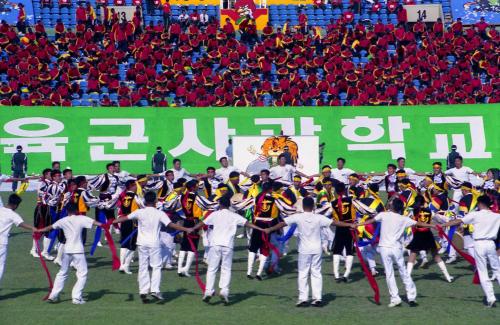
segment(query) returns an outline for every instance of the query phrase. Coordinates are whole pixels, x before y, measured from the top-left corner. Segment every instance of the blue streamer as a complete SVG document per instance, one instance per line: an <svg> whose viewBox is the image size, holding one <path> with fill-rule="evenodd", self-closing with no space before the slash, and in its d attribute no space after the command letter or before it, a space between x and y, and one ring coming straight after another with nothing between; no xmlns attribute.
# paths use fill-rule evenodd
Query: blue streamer
<svg viewBox="0 0 500 325"><path fill-rule="evenodd" d="M167 233L173 237L174 237L178 234L183 232L179 230L176 231L172 233L168 233L167 231Z"/></svg>
<svg viewBox="0 0 500 325"><path fill-rule="evenodd" d="M48 237L50 240L50 243L47 252L51 252L54 246L59 230L55 229L51 230ZM52 225L53 224L58 221L58 216L54 207L49 207L49 212L51 216L52 221Z"/></svg>
<svg viewBox="0 0 500 325"><path fill-rule="evenodd" d="M446 253L449 254L451 248L451 244L450 243L453 239L453 237L456 231L457 227L458 226L452 226L449 228L448 235L449 241L447 246Z"/></svg>
<svg viewBox="0 0 500 325"><path fill-rule="evenodd" d="M95 251L100 240L102 234L102 230L101 227L97 227L96 229L93 243L91 247L90 254L92 256L94 255ZM106 222L106 218L103 211L99 211L98 216L97 215L98 222L105 224Z"/></svg>
<svg viewBox="0 0 500 325"><path fill-rule="evenodd" d="M375 244L376 239L379 237L380 229L381 227L381 223L376 223L376 227L371 239L367 241L358 240L358 247L362 247Z"/></svg>
<svg viewBox="0 0 500 325"><path fill-rule="evenodd" d="M122 246L129 242L133 236L137 233L138 229L139 228L135 228L129 235L130 236L128 236L122 241L120 243Z"/></svg>
<svg viewBox="0 0 500 325"><path fill-rule="evenodd" d="M297 225L296 224L292 224L285 235L276 238L279 242L283 242L283 243L289 240L293 235L297 227Z"/></svg>

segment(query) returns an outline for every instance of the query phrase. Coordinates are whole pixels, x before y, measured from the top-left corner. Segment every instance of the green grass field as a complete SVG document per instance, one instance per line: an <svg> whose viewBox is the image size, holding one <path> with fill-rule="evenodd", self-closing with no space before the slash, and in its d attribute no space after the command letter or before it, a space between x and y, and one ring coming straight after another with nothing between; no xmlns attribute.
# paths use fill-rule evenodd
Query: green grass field
<svg viewBox="0 0 500 325"><path fill-rule="evenodd" d="M481 288L472 284L472 272L469 266L462 261L448 268L456 280L452 285L444 281L436 265L432 264L429 269L415 269L413 276L417 286L419 307L411 308L406 305L391 310L386 306L389 301L384 276L376 277L381 293L382 306L375 305L372 300L372 292L358 263L353 266L352 283L338 284L333 281L331 257L324 257L323 272L323 292L326 305L320 309L311 307L299 309L294 306L297 296L296 271L296 254L294 250L280 262L284 269L283 275L259 281L246 279L246 259L245 239L238 239L233 267L230 306L223 306L216 298L212 300L212 305L206 305L201 300L201 293L194 278L179 278L175 271L163 271L162 290L166 299L165 303L143 305L139 300L136 274L126 275L111 271L111 259L107 247L99 248L94 257L88 256L89 274L84 296L89 302L82 306L72 306L70 292L75 280L74 273L69 278L59 304L51 305L41 300L47 291L47 281L38 260L29 255L31 244L31 235L14 228L10 241L6 267L0 287L0 324L128 324L149 323L168 324L326 324L330 323L353 324L500 324L500 308L488 309L483 305L483 294ZM32 222L34 199L33 193L27 193L19 211L26 222ZM58 270L53 263L48 263L53 278ZM398 280L400 293L404 293L402 283ZM135 264L132 271L138 272ZM203 265L200 272L206 273ZM296 247L293 241L289 247ZM378 270L383 273L381 264ZM6 203L6 193L3 197Z"/></svg>

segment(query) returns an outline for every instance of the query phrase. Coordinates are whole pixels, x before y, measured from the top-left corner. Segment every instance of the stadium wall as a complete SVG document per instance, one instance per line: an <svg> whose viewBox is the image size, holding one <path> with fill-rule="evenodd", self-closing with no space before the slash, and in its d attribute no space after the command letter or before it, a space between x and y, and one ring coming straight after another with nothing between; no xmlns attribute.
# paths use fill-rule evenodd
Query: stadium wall
<svg viewBox="0 0 500 325"><path fill-rule="evenodd" d="M317 135L324 144L322 164L335 163L335 159L340 156L346 158L349 167L360 172L383 171L387 163L401 156L407 157L407 166L419 171L429 171L433 161L445 161L450 145L456 144L460 153L464 156L466 165L480 171L498 166L500 154L500 133L498 129L500 112L500 104L485 105L455 105L383 108L379 107L216 108L204 109L197 108L167 109L145 108L80 108L0 107L0 160L2 171L7 174L10 167L10 156L18 145L22 145L29 158L28 168L30 173L38 173L55 159L61 161L63 167L69 166L78 174L95 174L103 171L105 163L114 160L122 160L124 169L130 172L144 172L150 170L150 159L157 146L162 146L168 157L168 167L171 167L172 157L180 157L186 169L192 172L200 172L210 165L218 166L217 159L225 154L229 138L233 135L278 135L282 130L284 135Z"/></svg>

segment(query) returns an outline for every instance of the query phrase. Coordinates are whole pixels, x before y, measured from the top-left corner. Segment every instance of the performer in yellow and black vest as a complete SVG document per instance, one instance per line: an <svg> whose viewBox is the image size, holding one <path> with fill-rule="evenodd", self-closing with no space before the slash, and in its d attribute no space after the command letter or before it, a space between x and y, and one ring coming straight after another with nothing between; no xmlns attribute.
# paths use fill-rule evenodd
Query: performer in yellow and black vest
<svg viewBox="0 0 500 325"><path fill-rule="evenodd" d="M240 180L240 173L235 171L234 171L229 174L229 178L226 184L228 187L228 195L231 197L236 194L238 194L243 193L241 188L239 184Z"/></svg>
<svg viewBox="0 0 500 325"><path fill-rule="evenodd" d="M358 174L354 173L350 175L349 174L348 180L349 184L348 189L348 196L353 198L354 199L360 199L364 197L365 197L365 192L364 188L360 185L360 179Z"/></svg>
<svg viewBox="0 0 500 325"><path fill-rule="evenodd" d="M446 181L446 176L443 172L442 169L442 163L440 162L434 162L432 166L433 166L433 172L431 176L430 175L432 182L445 192L447 193L448 191L448 184Z"/></svg>
<svg viewBox="0 0 500 325"><path fill-rule="evenodd" d="M253 223L263 229L268 228L278 223L280 211L276 203L276 199L273 195L273 186L271 182L267 182L262 185L262 192L257 195L255 202L253 213ZM267 260L270 255L270 249L268 245L268 235L258 230L253 230L250 239L247 272L247 277L253 279L252 273L253 269L253 265L257 254L259 254L259 265L256 277L258 280L262 280L262 273L266 264Z"/></svg>
<svg viewBox="0 0 500 325"><path fill-rule="evenodd" d="M133 274L130 270L130 264L136 250L137 232L131 237L132 232L133 234L137 227L137 221L133 220L124 221L120 226L120 240L121 244L120 255L120 267L119 271L126 274ZM129 180L125 182L125 190L120 195L117 204L119 208L118 216L121 217L127 216L136 210L144 207L142 199L137 193L138 187L135 180ZM125 240L130 237L127 241L123 242Z"/></svg>
<svg viewBox="0 0 500 325"><path fill-rule="evenodd" d="M34 228L43 228L52 224L48 206L46 201L48 188L51 183L51 169L44 169L42 173L42 177L40 181L40 184L37 190L37 197L36 206L34 212ZM35 240L33 238L33 245L30 253L34 258L39 258L38 252L37 252ZM45 233L43 239L44 246L51 244L48 238L48 233Z"/></svg>
<svg viewBox="0 0 500 325"><path fill-rule="evenodd" d="M349 228L337 227L335 232L335 236L333 244L333 269L336 282L348 282L353 262L353 239ZM335 184L335 191L338 197L330 203L333 210L333 217L336 221L340 221L350 223L355 222L356 216L356 210L353 205L352 198L348 197L345 183L339 182ZM340 260L345 248L346 259L345 257L346 268L345 273L341 279L339 273Z"/></svg>
<svg viewBox="0 0 500 325"><path fill-rule="evenodd" d="M377 254L376 248L377 240L372 237L376 236L375 231L376 227L372 224L357 227L358 235L358 239L366 241L371 241L374 243L359 247L364 259L366 260L373 276L375 276L379 273L376 269L376 262L375 258ZM385 206L379 195L379 185L375 183L370 183L366 191L366 196L358 200L373 211L377 213L385 211ZM363 222L375 216L375 214L364 213L363 211L357 210L359 222Z"/></svg>
<svg viewBox="0 0 500 325"><path fill-rule="evenodd" d="M314 192L316 196L316 208L324 208L328 206L331 206L331 202L335 199L335 195L333 186L340 181L328 177L324 177L321 181L316 184ZM334 237L334 233L331 227L325 227L321 229L321 240L323 252L328 256L331 255L330 252L333 242Z"/></svg>
<svg viewBox="0 0 500 325"><path fill-rule="evenodd" d="M187 228L193 227L199 222L199 218L203 216L203 211L196 202L197 196L198 184L198 180L191 180L186 183L185 192L180 196L181 211L184 217L183 226ZM182 239L180 249L178 261L178 275L182 277L184 276L189 277L189 270L195 257L195 251L198 247L199 237L199 232L193 232L191 235L185 232ZM184 258L186 258L186 263L184 266ZM191 242L195 246L191 248Z"/></svg>
<svg viewBox="0 0 500 325"><path fill-rule="evenodd" d="M439 250L441 247L434 237L430 228L419 227L415 226L413 229L413 238L407 247L410 251L410 255L408 259L407 268L408 274L411 275L416 260L417 254L421 251L430 252L432 255L434 260L444 275L446 280L450 283L454 280L453 279L448 272L446 265L439 255ZM415 200L413 217L412 218L418 222L430 224L432 220L433 214L430 208L425 207L425 200L420 194Z"/></svg>
<svg viewBox="0 0 500 325"><path fill-rule="evenodd" d="M460 188L463 196L460 200L459 205L458 217L462 218L472 211L476 210L477 206L477 199L479 195L470 182L463 182ZM468 252L471 256L474 256L474 242L472 237L472 233L474 230L472 225L462 224L463 233L464 241L464 248L466 248Z"/></svg>
<svg viewBox="0 0 500 325"><path fill-rule="evenodd" d="M71 201L73 194L77 187L75 180L71 179L64 179L64 191L61 195L61 199L58 208L58 213L60 219L67 217L66 206L73 201ZM53 263L62 266L62 259L64 251L64 246L66 242L66 238L62 229L58 229L57 237L59 244L57 250L57 256Z"/></svg>

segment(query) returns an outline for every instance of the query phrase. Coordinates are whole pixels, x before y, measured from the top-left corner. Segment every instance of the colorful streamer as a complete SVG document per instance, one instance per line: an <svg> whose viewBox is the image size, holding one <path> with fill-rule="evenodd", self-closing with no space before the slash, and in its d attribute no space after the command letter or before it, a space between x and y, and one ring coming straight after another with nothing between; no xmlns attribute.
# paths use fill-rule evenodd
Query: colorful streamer
<svg viewBox="0 0 500 325"><path fill-rule="evenodd" d="M368 267L364 261L363 257L358 245L357 236L356 231L352 229L351 232L357 255L363 270L368 281L374 292L374 301L378 304L380 304L380 293L378 285L374 277L371 273Z"/></svg>
<svg viewBox="0 0 500 325"><path fill-rule="evenodd" d="M41 254L41 250L39 245L39 241L43 234L39 233L33 233L32 237L33 237L39 257L40 263L46 274L48 280L49 288L49 292L43 299L44 301L47 300L53 287L53 282L45 261Z"/></svg>
<svg viewBox="0 0 500 325"><path fill-rule="evenodd" d="M453 247L456 251L458 253L470 264L474 267L475 271L474 270L473 284L480 284L479 276L478 272L476 268L476 263L474 258L470 255L465 252L464 252L458 248L446 234L440 225L436 225L438 232L438 233L441 238L445 238Z"/></svg>

